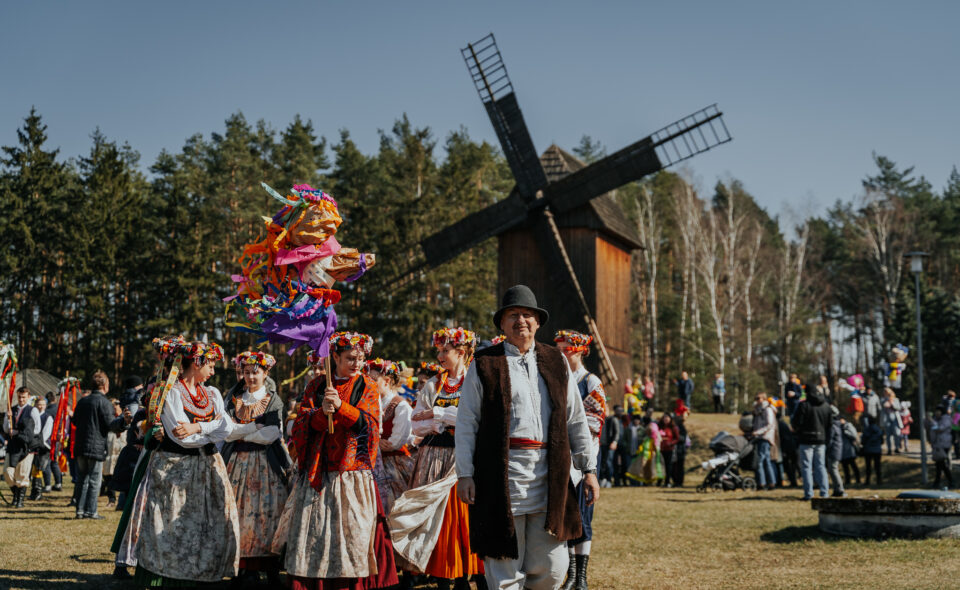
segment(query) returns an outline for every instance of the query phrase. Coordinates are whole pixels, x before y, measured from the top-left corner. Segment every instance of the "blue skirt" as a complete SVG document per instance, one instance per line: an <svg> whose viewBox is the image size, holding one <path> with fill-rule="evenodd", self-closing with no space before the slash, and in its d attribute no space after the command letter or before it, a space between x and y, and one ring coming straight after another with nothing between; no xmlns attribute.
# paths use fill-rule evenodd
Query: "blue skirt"
<svg viewBox="0 0 960 590"><path fill-rule="evenodd" d="M573 547L583 542L592 540L592 523L594 512L594 505L587 505L586 493L583 480L581 480L576 487L579 509L580 509L582 524L582 535L578 538L567 542L569 547Z"/></svg>

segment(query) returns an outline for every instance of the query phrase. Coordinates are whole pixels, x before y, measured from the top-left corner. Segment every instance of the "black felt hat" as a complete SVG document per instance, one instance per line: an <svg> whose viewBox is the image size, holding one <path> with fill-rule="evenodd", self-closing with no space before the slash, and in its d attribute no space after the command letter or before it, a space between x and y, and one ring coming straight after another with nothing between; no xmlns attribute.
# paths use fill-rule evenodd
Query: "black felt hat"
<svg viewBox="0 0 960 590"><path fill-rule="evenodd" d="M541 327L549 320L549 313L545 310L539 307L535 296L531 289L524 285L515 285L507 290L502 297L500 309L494 315L493 319L496 329L499 330L502 314L509 308L519 307L532 309L538 312Z"/></svg>

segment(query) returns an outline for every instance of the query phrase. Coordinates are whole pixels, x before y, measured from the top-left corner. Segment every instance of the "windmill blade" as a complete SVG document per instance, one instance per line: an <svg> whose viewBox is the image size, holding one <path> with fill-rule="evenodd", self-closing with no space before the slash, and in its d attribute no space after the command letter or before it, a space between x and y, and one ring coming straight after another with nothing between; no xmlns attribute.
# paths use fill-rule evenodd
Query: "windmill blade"
<svg viewBox="0 0 960 590"><path fill-rule="evenodd" d="M608 384L617 382L616 373L586 299L553 216L549 209L542 209L539 215L535 214L534 231L540 251L549 270L550 279L557 285L569 289L573 297L566 299L566 303L575 307L594 339L594 343L600 354L600 377L603 382Z"/></svg>
<svg viewBox="0 0 960 590"><path fill-rule="evenodd" d="M486 109L517 184L518 192L523 200L532 201L536 192L548 183L523 117L511 82L492 32L485 37L461 50L462 55L483 104Z"/></svg>
<svg viewBox="0 0 960 590"><path fill-rule="evenodd" d="M469 215L463 219L423 240L421 245L428 266L434 266L444 263L470 248L523 222L527 215L527 207L514 189L508 197L484 209Z"/></svg>
<svg viewBox="0 0 960 590"><path fill-rule="evenodd" d="M598 196L732 140L722 118L722 112L713 104L667 126L649 136L549 185L544 191L545 200L555 212L562 213L578 207Z"/></svg>

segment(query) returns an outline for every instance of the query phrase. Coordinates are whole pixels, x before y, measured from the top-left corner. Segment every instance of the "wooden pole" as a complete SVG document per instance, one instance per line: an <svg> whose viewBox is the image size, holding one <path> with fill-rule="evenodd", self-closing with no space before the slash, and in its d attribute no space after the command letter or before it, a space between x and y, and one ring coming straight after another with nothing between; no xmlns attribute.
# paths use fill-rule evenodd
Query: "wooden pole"
<svg viewBox="0 0 960 590"><path fill-rule="evenodd" d="M329 386L333 384L333 377L331 367L330 355L324 358L324 366L326 374L326 381ZM328 433L333 435L334 429L334 424L332 414L327 414L328 428Z"/></svg>

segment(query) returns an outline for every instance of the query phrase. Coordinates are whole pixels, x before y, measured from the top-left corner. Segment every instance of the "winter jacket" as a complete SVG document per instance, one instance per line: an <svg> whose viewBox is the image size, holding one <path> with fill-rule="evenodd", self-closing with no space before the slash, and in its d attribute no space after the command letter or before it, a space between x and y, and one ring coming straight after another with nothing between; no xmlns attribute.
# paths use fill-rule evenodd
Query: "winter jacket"
<svg viewBox="0 0 960 590"><path fill-rule="evenodd" d="M895 398L891 401L885 399L882 404L882 423L885 430L892 433L899 435L903 426L902 421L900 416L901 404L899 400Z"/></svg>
<svg viewBox="0 0 960 590"><path fill-rule="evenodd" d="M601 433L600 444L602 448L608 448L612 443L616 442L619 444L623 427L620 417L612 416L609 419L605 420Z"/></svg>
<svg viewBox="0 0 960 590"><path fill-rule="evenodd" d="M843 435L841 460L855 459L859 452L859 434L850 422L842 424L842 433Z"/></svg>
<svg viewBox="0 0 960 590"><path fill-rule="evenodd" d="M883 448L883 431L877 424L870 422L864 429L861 437L863 454L882 454Z"/></svg>
<svg viewBox="0 0 960 590"><path fill-rule="evenodd" d="M864 406L864 414L869 417L870 417L872 422L876 422L879 418L882 408L882 403L879 396L871 389L867 394L863 396Z"/></svg>
<svg viewBox="0 0 960 590"><path fill-rule="evenodd" d="M107 434L111 423L115 417L112 403L100 392L94 392L78 401L71 422L76 429L75 436L74 457L82 456L99 461L105 460L107 456Z"/></svg>
<svg viewBox="0 0 960 590"><path fill-rule="evenodd" d="M798 405L791 422L799 444L806 445L821 445L826 444L830 425L832 418L831 407L820 394L815 391L808 394L806 400Z"/></svg>
<svg viewBox="0 0 960 590"><path fill-rule="evenodd" d="M131 405L140 403L139 402L140 395L143 389L128 388L123 391L119 398L119 401L122 408L125 408Z"/></svg>
<svg viewBox="0 0 960 590"><path fill-rule="evenodd" d="M675 423L668 426L660 426L661 443L660 446L661 451L673 451L679 442L679 431Z"/></svg>
<svg viewBox="0 0 960 590"><path fill-rule="evenodd" d="M778 433L781 452L785 455L790 456L795 456L797 452L797 442L795 434L785 420L779 418L778 425Z"/></svg>
<svg viewBox="0 0 960 590"><path fill-rule="evenodd" d="M682 379L677 381L677 394L679 398L686 399L690 398L692 396L694 389L694 382L690 379Z"/></svg>
<svg viewBox="0 0 960 590"><path fill-rule="evenodd" d="M794 382L786 383L784 390L786 412L788 416L793 416L800 402L803 392L802 386L799 384Z"/></svg>
<svg viewBox="0 0 960 590"><path fill-rule="evenodd" d="M949 415L944 414L937 418L932 419L929 424L930 428L930 442L933 449L933 459L936 461L949 458L949 452L952 446L952 431L951 433L952 422Z"/></svg>
<svg viewBox="0 0 960 590"><path fill-rule="evenodd" d="M838 420L832 420L830 425L827 445L826 450L826 460L832 462L838 462L842 459L844 442L843 427Z"/></svg>

